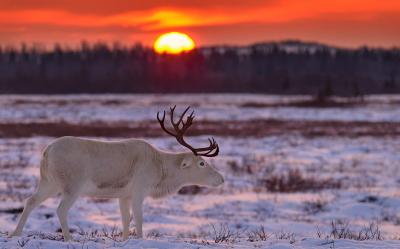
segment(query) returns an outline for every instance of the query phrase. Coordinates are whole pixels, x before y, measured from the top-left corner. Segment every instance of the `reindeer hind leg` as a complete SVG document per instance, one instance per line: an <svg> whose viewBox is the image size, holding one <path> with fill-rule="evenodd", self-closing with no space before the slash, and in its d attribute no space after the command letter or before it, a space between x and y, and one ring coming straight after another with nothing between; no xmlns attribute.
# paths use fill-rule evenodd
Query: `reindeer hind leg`
<svg viewBox="0 0 400 249"><path fill-rule="evenodd" d="M37 190L31 197L27 199L25 206L21 215L17 226L10 236L20 236L22 232L24 226L32 210L38 206L47 199L57 194L57 190L56 186L55 186L46 180L40 180L39 185Z"/></svg>

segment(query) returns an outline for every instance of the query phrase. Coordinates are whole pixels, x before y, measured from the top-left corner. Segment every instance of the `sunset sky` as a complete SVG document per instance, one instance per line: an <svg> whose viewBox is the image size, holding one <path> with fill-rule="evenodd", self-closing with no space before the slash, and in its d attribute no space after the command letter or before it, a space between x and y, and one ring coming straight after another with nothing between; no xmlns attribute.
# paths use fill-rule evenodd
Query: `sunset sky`
<svg viewBox="0 0 400 249"><path fill-rule="evenodd" d="M189 34L199 45L222 44L247 44L255 42L288 39L297 39L320 42L347 47L354 47L364 45L389 47L400 46L400 0L283 0L185 0L160 1L106 0L0 0L0 45L17 45L24 41L29 44L40 43L48 45L58 42L64 45L75 46L83 40L112 42L117 41L126 44L140 42L150 46L159 34L176 30Z"/></svg>

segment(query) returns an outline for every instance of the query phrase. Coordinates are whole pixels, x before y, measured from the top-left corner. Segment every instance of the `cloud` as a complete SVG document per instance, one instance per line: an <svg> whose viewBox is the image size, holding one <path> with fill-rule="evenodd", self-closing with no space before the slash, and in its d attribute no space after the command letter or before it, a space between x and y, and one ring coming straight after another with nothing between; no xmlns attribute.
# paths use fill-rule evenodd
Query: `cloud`
<svg viewBox="0 0 400 249"><path fill-rule="evenodd" d="M397 31L400 24L400 15L395 12L388 12L366 19L353 19L351 16L341 15L339 19L339 15L323 15L319 17L300 19L278 23L262 23L252 22L230 25L189 27L182 30L184 31L193 34L195 39L202 44L233 44L246 45L255 42L269 41L291 39L298 39L310 41L317 41L333 45L345 47L357 47L365 45L380 47L391 47L400 45L400 32Z"/></svg>
<svg viewBox="0 0 400 249"><path fill-rule="evenodd" d="M300 1L296 0L244 1L233 0L211 1L128 1L90 0L79 3L75 1L57 0L40 0L34 1L22 0L0 1L0 36L2 36L2 43L24 39L48 42L54 42L63 37L63 41L74 43L83 39L92 41L97 39L109 41L120 40L127 43L139 40L147 44L151 44L157 35L163 32L174 30L190 32L198 44L223 43L250 43L262 39L292 38L309 39L331 43L354 45L362 43L361 39L366 43L382 41L382 44L400 44L400 38L392 32L392 28L400 25L400 20L395 16L400 16L400 0L338 0L334 1L316 0ZM357 37L352 36L357 33Z"/></svg>
<svg viewBox="0 0 400 249"><path fill-rule="evenodd" d="M88 0L82 1L60 0L5 0L0 2L0 10L9 10L7 11L18 10L45 9L50 9L66 11L75 13L79 13L101 15L108 15L125 12L136 11L144 11L154 9L166 8L181 9L233 9L252 8L260 6L272 5L280 1L278 0L249 0L245 1L241 0L167 0L169 1L161 0L133 1L131 0Z"/></svg>

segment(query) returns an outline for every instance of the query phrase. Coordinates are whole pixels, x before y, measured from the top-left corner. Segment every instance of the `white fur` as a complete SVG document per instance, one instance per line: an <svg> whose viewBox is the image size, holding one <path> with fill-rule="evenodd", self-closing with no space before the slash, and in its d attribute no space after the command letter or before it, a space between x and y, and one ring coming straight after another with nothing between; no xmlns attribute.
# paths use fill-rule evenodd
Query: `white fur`
<svg viewBox="0 0 400 249"><path fill-rule="evenodd" d="M122 218L124 240L128 238L130 217L130 205L132 208L138 237L143 237L142 226L142 206L144 198L148 196L159 198L174 193L185 185L192 185L217 186L223 183L223 177L213 167L209 165L199 156L195 156L192 152L184 153L175 153L160 151L143 140L131 139L115 142L109 142L72 137L63 137L54 141L44 150L40 168L40 182L36 193L28 199L18 224L12 236L20 235L31 211L46 199L61 193L62 197L60 204L57 209L57 213L65 240L71 240L67 222L67 212L79 196L86 196L108 198L119 198L120 209ZM200 165L203 160L205 166Z"/></svg>

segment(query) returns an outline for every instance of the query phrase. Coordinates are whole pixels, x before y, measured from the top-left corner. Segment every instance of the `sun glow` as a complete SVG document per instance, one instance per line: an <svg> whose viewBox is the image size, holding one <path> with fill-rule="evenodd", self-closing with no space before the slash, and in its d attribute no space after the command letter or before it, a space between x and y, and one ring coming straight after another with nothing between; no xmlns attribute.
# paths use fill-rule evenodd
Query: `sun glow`
<svg viewBox="0 0 400 249"><path fill-rule="evenodd" d="M154 48L157 53L161 53L178 54L183 52L192 50L195 46L195 44L192 38L191 39L188 35L178 32L169 32L171 33L166 33L162 35L157 38L154 44Z"/></svg>

